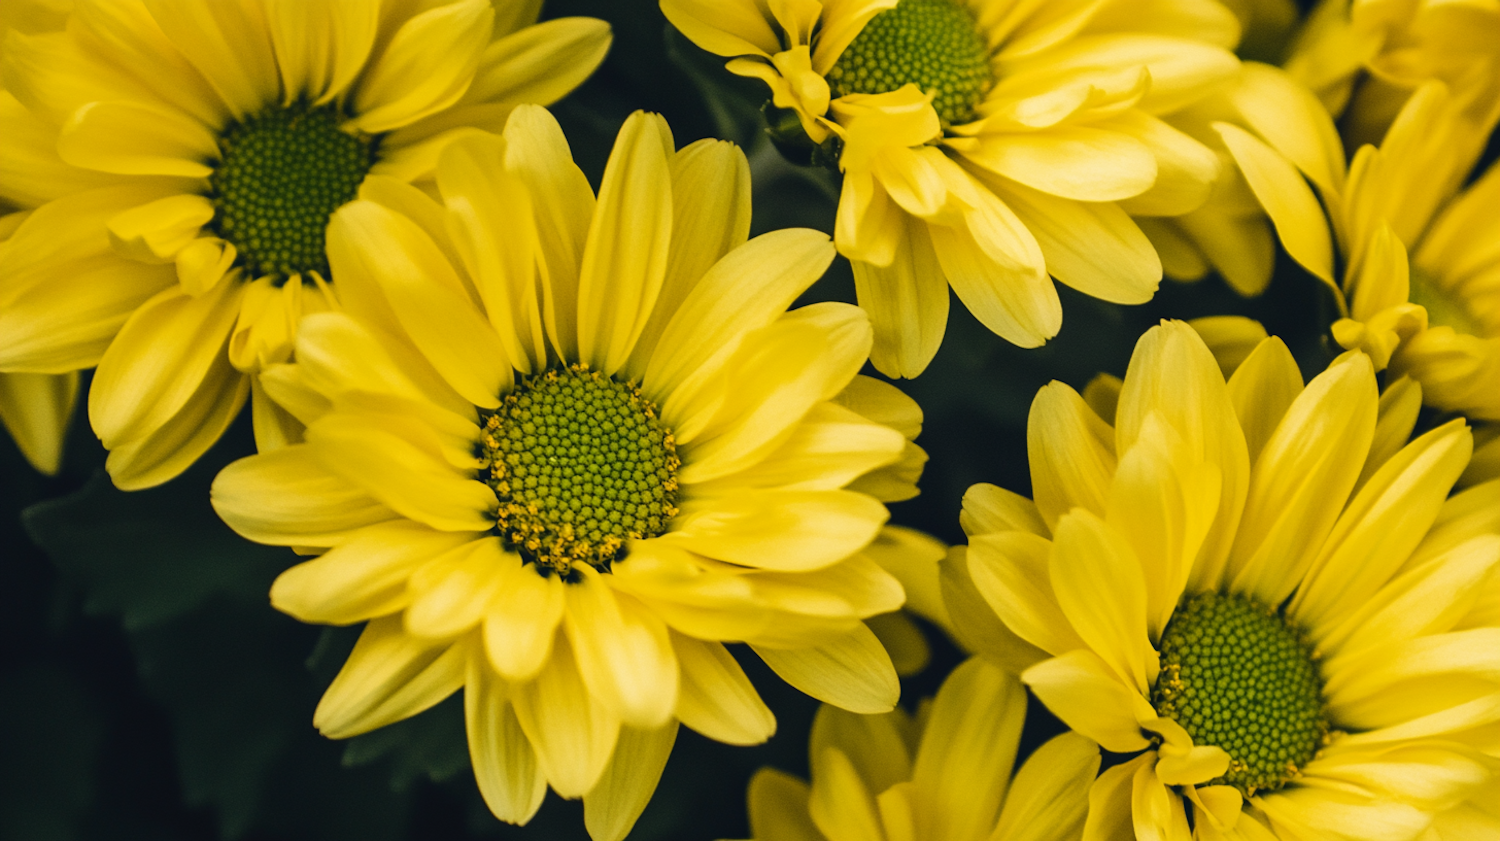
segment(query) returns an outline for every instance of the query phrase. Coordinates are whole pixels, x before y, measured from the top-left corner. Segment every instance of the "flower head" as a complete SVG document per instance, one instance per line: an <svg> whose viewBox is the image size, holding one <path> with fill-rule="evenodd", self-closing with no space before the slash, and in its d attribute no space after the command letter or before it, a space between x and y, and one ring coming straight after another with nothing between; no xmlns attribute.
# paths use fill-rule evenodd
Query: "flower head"
<svg viewBox="0 0 1500 841"><path fill-rule="evenodd" d="M324 230L331 214L366 186L395 191L403 184L430 178L438 152L458 136L502 127L507 112L522 102L551 103L581 82L601 60L611 38L605 23L580 17L534 24L535 4L465 0L415 7L367 2L96 2L79 2L60 31L8 33L0 121L7 142L0 150L0 199L35 210L16 227L0 258L0 372L60 374L98 365L89 400L90 422L111 454L107 468L121 488L143 488L174 477L212 445L252 394L258 443L275 447L294 433L292 420L266 400L255 377L266 365L288 359L302 315L338 309L340 293L329 282Z"/></svg>
<svg viewBox="0 0 1500 841"><path fill-rule="evenodd" d="M800 137L837 164L844 177L835 231L839 251L853 261L858 297L876 325L875 366L891 376L916 376L935 355L945 329L949 285L979 320L1006 340L1027 348L1041 345L1061 328L1061 308L1050 276L1091 296L1119 304L1150 300L1163 273L1156 252L1129 214L1154 216L1183 214L1206 201L1219 164L1213 152L1160 118L1195 101L1235 75L1239 63L1227 49L1239 34L1233 15L1215 3L1191 3L1141 12L1133 2L1024 4L1006 0L882 0L759 5L750 1L662 0L665 15L700 47L730 58L729 71L766 81L775 107L796 116L772 133L800 126Z"/></svg>
<svg viewBox="0 0 1500 841"><path fill-rule="evenodd" d="M944 839L948 841L1007 841L1011 839L1060 840L1080 838L1089 809L1089 790L1100 765L1098 746L1074 732L1058 736L1037 749L1018 770L1014 768L1026 710L1026 693L1014 677L978 657L953 670L925 712L914 717L899 709L883 715L858 716L826 705L817 713L810 740L811 785L774 769L762 769L751 781L748 796L752 835L759 841L827 841L831 839Z"/></svg>
<svg viewBox="0 0 1500 841"><path fill-rule="evenodd" d="M1139 755L1105 772L1093 788L1091 823L1158 838L1196 826L1199 838L1415 838L1441 813L1493 782L1496 763L1481 736L1500 723L1500 683L1491 667L1500 637L1488 596L1500 558L1500 482L1486 482L1448 498L1472 451L1472 435L1460 419L1406 442L1416 418L1380 402L1369 357L1348 352L1305 386L1284 344L1268 337L1226 382L1202 339L1184 323L1164 323L1139 340L1111 419L1100 418L1073 389L1054 382L1034 400L1027 433L1035 502L991 486L974 486L965 499L968 572L993 613L1043 655L1021 678L1069 726L1112 751ZM981 610L955 611L954 622L991 621Z"/></svg>
<svg viewBox="0 0 1500 841"><path fill-rule="evenodd" d="M548 112L528 105L513 112L502 135L456 140L436 164L440 204L416 189L369 189L333 215L328 252L345 311L309 316L297 339L295 362L271 366L263 376L267 391L307 426L305 440L234 463L214 482L214 503L227 522L247 538L322 554L282 574L271 591L274 606L308 622L370 624L315 714L315 725L332 738L350 737L416 713L463 686L476 779L495 814L514 823L530 819L548 785L566 797L584 797L586 821L595 838L622 838L650 797L681 722L713 739L747 745L771 736L775 721L722 641L746 641L779 675L816 697L862 713L890 710L899 689L889 658L863 619L899 608L903 588L866 550L888 517L880 499L905 498L925 456L911 443L922 418L915 404L891 386L857 375L871 344L868 319L850 304L822 304L786 311L834 258L827 236L810 230L781 230L748 241L750 185L746 158L728 142L701 141L676 152L664 120L638 112L623 126L596 198Z"/></svg>

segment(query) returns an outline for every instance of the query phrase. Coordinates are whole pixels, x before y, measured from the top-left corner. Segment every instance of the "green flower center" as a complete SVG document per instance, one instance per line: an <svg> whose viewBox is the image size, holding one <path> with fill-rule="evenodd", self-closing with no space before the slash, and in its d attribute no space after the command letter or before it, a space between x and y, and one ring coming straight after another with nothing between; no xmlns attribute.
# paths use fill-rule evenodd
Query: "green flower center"
<svg viewBox="0 0 1500 841"><path fill-rule="evenodd" d="M1182 724L1196 745L1213 745L1224 749L1232 759L1227 773L1212 783L1233 785L1248 797L1260 789L1278 789L1300 773L1300 768L1313 758L1329 729L1322 699L1322 683L1310 644L1275 612L1246 597L1208 592L1185 599L1166 627L1160 643L1160 671L1151 699L1157 712Z"/></svg>
<svg viewBox="0 0 1500 841"><path fill-rule="evenodd" d="M217 210L213 225L220 237L234 244L250 276L279 275L283 278L313 270L328 276L324 234L331 214L353 198L375 160L376 138L351 134L339 129L340 117L333 105L314 108L299 104L286 108L273 108L230 126L220 136L221 163L210 177L210 196Z"/></svg>
<svg viewBox="0 0 1500 841"><path fill-rule="evenodd" d="M1430 324L1450 327L1459 333L1479 337L1490 335L1484 324L1473 314L1463 299L1446 289L1427 273L1411 266L1409 300L1424 307L1427 311Z"/></svg>
<svg viewBox="0 0 1500 841"><path fill-rule="evenodd" d="M659 536L676 513L678 459L672 432L659 418L655 406L633 387L576 364L527 377L504 398L503 405L485 418L480 453L487 463L488 481L501 502L496 525L501 536L538 564L540 571L565 575L580 561L607 572L627 540Z"/></svg>
<svg viewBox="0 0 1500 841"><path fill-rule="evenodd" d="M933 105L945 125L969 122L974 116L974 110L994 82L986 40L962 0L903 0L895 7L874 16L844 51L826 77L834 97L857 93L875 94L893 91L913 82L925 93L934 93Z"/></svg>

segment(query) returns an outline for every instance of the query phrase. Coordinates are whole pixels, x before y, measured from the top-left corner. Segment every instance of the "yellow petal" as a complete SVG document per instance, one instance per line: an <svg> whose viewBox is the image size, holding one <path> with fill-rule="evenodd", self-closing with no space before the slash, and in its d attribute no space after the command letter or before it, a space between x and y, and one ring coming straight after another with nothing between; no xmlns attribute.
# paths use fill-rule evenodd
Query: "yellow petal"
<svg viewBox="0 0 1500 841"><path fill-rule="evenodd" d="M410 602L403 614L407 634L425 638L453 638L480 623L503 579L496 573L507 560L497 538L470 541L428 560L411 574L408 585Z"/></svg>
<svg viewBox="0 0 1500 841"><path fill-rule="evenodd" d="M518 682L532 679L541 671L551 653L555 635L565 608L564 583L555 576L543 575L535 564L523 564L518 557L513 557L497 572L503 579L484 622L484 639L490 663L507 680Z"/></svg>
<svg viewBox="0 0 1500 841"><path fill-rule="evenodd" d="M1254 595L1265 604L1277 604L1289 594L1317 553L1343 507L1362 466L1374 432L1378 399L1369 358L1361 354L1348 354L1318 377L1296 398L1260 455L1245 506L1245 511L1226 571L1233 591Z"/></svg>
<svg viewBox="0 0 1500 841"><path fill-rule="evenodd" d="M436 531L411 521L397 520L361 528L352 538L314 559L306 561L283 572L273 583L270 594L272 606L305 622L344 625L394 613L407 605L407 580L415 570L428 561L475 538L472 534Z"/></svg>
<svg viewBox="0 0 1500 841"><path fill-rule="evenodd" d="M30 111L8 92L0 90L0 132L7 140L0 148L0 197L13 207L35 207L57 198L107 185L118 180L115 176L69 165L60 158L56 150L57 127L41 116Z"/></svg>
<svg viewBox="0 0 1500 841"><path fill-rule="evenodd" d="M833 490L844 487L862 475L891 463L901 455L907 443L899 433L889 427L868 421L853 412L831 403L822 403L814 407L779 447L758 464L695 487L694 494L716 495L741 488L778 488L786 490Z"/></svg>
<svg viewBox="0 0 1500 841"><path fill-rule="evenodd" d="M581 85L602 62L611 45L612 37L610 25L604 21L586 17L569 17L550 20L522 28L490 43L485 50L472 84L463 98L464 103L489 103L550 105Z"/></svg>
<svg viewBox="0 0 1500 841"><path fill-rule="evenodd" d="M681 684L676 714L684 725L714 740L735 745L761 744L776 732L776 720L734 658L722 644L687 637L674 631L670 634L681 672Z"/></svg>
<svg viewBox="0 0 1500 841"><path fill-rule="evenodd" d="M1003 531L1023 531L1043 537L1051 537L1035 504L1027 498L998 486L982 483L971 486L964 494L960 522L966 534L972 536Z"/></svg>
<svg viewBox="0 0 1500 841"><path fill-rule="evenodd" d="M1071 201L1021 187L1008 187L1004 192L1006 200L1026 223L1045 256L1048 272L1059 281L1089 296L1116 303L1133 304L1143 303L1153 298L1162 275L1161 263L1149 241L1132 220L1114 204Z"/></svg>
<svg viewBox="0 0 1500 841"><path fill-rule="evenodd" d="M403 328L452 388L476 406L493 409L499 405L498 395L511 384L511 367L500 339L462 291L455 270L433 242L414 222L370 201L356 201L344 206L332 217L329 227L330 252L337 248L357 249L366 275L383 291Z"/></svg>
<svg viewBox="0 0 1500 841"><path fill-rule="evenodd" d="M231 270L237 256L237 250L233 244L219 238L198 236L177 252L175 261L178 281L188 294L198 296L215 287Z"/></svg>
<svg viewBox="0 0 1500 841"><path fill-rule="evenodd" d="M225 358L219 357L197 388L177 413L146 434L123 443L111 450L105 466L116 486L123 490L137 490L155 486L176 477L189 467L215 443L239 414L249 394L249 377L233 369Z"/></svg>
<svg viewBox="0 0 1500 841"><path fill-rule="evenodd" d="M1269 142L1271 146L1294 163L1326 196L1343 193L1345 169L1344 147L1329 112L1313 93L1279 68L1256 62L1245 62L1238 83L1229 94L1231 103L1253 129Z"/></svg>
<svg viewBox="0 0 1500 841"><path fill-rule="evenodd" d="M662 727L654 729L640 729L628 725L621 728L614 754L596 786L584 796L584 822L592 841L620 841L630 832L655 790L674 744L678 729L677 721L672 721Z"/></svg>
<svg viewBox="0 0 1500 841"><path fill-rule="evenodd" d="M967 571L974 587L990 608L1013 633L1040 649L1052 654L1059 654L1084 646L1059 605L1050 577L1050 543L1042 538L1025 532L1000 532L972 537L967 557ZM965 632L965 622L958 622L959 631Z"/></svg>
<svg viewBox="0 0 1500 841"><path fill-rule="evenodd" d="M828 748L812 756L811 761L814 783L809 797L808 808L811 818L823 835L831 841L885 841L877 806L870 792L861 780L850 759L841 751L835 748Z"/></svg>
<svg viewBox="0 0 1500 841"><path fill-rule="evenodd" d="M621 729L618 717L606 706L590 696L581 678L566 635L558 635L553 655L534 681L514 686L512 699L520 726L536 752L545 777L559 795L571 798L581 797L594 787L612 756Z"/></svg>
<svg viewBox="0 0 1500 841"><path fill-rule="evenodd" d="M206 80L164 33L153 16L153 11L144 3L86 3L74 4L68 28L82 50L90 57L112 65L112 72L124 71L158 97L212 126L223 125L229 115L223 101ZM93 100L116 98L96 95Z"/></svg>
<svg viewBox="0 0 1500 841"><path fill-rule="evenodd" d="M812 821L809 811L810 788L807 783L769 767L762 767L751 779L747 793L749 820L753 836L760 841L828 841Z"/></svg>
<svg viewBox="0 0 1500 841"><path fill-rule="evenodd" d="M910 780L912 773L911 760L905 739L905 712L896 711L876 716L859 715L825 704L817 711L809 740L809 756L817 756L827 749L836 749L848 757L868 791L882 792L894 785Z"/></svg>
<svg viewBox="0 0 1500 841"><path fill-rule="evenodd" d="M749 332L767 327L822 274L835 255L826 235L802 228L768 233L732 251L712 266L690 291L662 332L656 351L648 362L642 385L645 392L661 399L664 415L678 430L682 425L673 410L688 405L709 380L722 372Z"/></svg>
<svg viewBox="0 0 1500 841"><path fill-rule="evenodd" d="M1279 337L1260 342L1228 380L1229 395L1245 437L1250 462L1254 464L1289 408L1303 389L1302 376L1294 358Z"/></svg>
<svg viewBox="0 0 1500 841"><path fill-rule="evenodd" d="M1133 752L1145 749L1150 743L1141 734L1139 721L1154 719L1156 715L1149 703L1139 692L1127 686L1099 656L1086 649L1078 649L1033 666L1021 675L1022 680L1043 703L1069 727L1114 752Z"/></svg>
<svg viewBox="0 0 1500 841"><path fill-rule="evenodd" d="M858 303L870 315L875 341L871 353L872 364L886 376L911 378L921 373L936 355L946 329L949 303L948 284L924 222L903 214L900 221L904 229L890 263L883 266L857 259L851 260Z"/></svg>
<svg viewBox="0 0 1500 841"><path fill-rule="evenodd" d="M1132 109L1101 124L1107 128L1125 133L1144 144L1156 162L1156 179L1149 189L1121 202L1121 208L1132 215L1163 216L1176 216L1201 208L1210 197L1214 181L1220 177L1220 163L1217 155L1197 140L1164 121Z"/></svg>
<svg viewBox="0 0 1500 841"><path fill-rule="evenodd" d="M1352 499L1333 528L1288 609L1288 617L1317 635L1357 610L1401 568L1439 514L1439 510L1472 453L1472 436L1463 420L1454 420L1419 437L1389 460Z"/></svg>
<svg viewBox="0 0 1500 841"><path fill-rule="evenodd" d="M1140 755L1126 763L1104 770L1089 791L1089 809L1083 832L1084 841L1135 841L1136 837L1133 824L1131 798L1134 778L1139 769L1156 761L1155 752L1150 752Z"/></svg>
<svg viewBox="0 0 1500 841"><path fill-rule="evenodd" d="M1031 405L1027 426L1027 448L1037 509L1048 527L1055 528L1058 519L1070 510L1080 507L1102 515L1116 465L1112 429L1098 418L1070 386L1054 382L1039 390Z"/></svg>
<svg viewBox="0 0 1500 841"><path fill-rule="evenodd" d="M270 0L266 4L266 14L282 82L283 98L287 104L304 98L314 105L323 105L344 93L364 67L376 39L380 10L377 5L335 3L331 4L308 3L297 0Z"/></svg>
<svg viewBox="0 0 1500 841"><path fill-rule="evenodd" d="M1016 678L975 657L957 667L944 682L933 702L915 760L912 776L914 800L921 805L915 816L917 838L983 839L996 822L1008 788L1025 717L1025 692Z"/></svg>
<svg viewBox="0 0 1500 841"><path fill-rule="evenodd" d="M179 195L169 197L129 210L110 219L108 226L112 242L125 255L143 262L165 262L171 260L198 236L200 229L214 217L215 209L207 197L192 195Z"/></svg>
<svg viewBox="0 0 1500 841"><path fill-rule="evenodd" d="M566 606L562 624L577 658L579 671L591 695L612 706L626 725L657 729L667 723L677 706L679 670L666 626L632 597L615 592L593 567L579 566L579 580L564 588Z"/></svg>
<svg viewBox="0 0 1500 841"><path fill-rule="evenodd" d="M1422 402L1422 386L1410 377L1401 377L1383 388L1380 399L1375 436L1367 459L1355 488L1363 487L1376 471L1401 449L1411 438L1420 414Z"/></svg>
<svg viewBox="0 0 1500 841"><path fill-rule="evenodd" d="M198 121L171 110L141 103L98 102L85 105L73 114L58 137L58 151L63 160L75 166L125 175L157 175L205 178L214 170L203 162L217 160L218 150L213 133Z"/></svg>
<svg viewBox="0 0 1500 841"><path fill-rule="evenodd" d="M581 360L608 375L624 366L650 316L665 277L673 218L669 157L672 152L672 137L662 117L637 111L621 129L604 174L579 272L578 291L578 341Z"/></svg>
<svg viewBox="0 0 1500 841"><path fill-rule="evenodd" d="M549 201L536 203L540 262L544 280L544 315L549 336L561 358L578 359L577 318L578 272L595 208L594 193L582 171L572 162L567 141L552 114L538 106L526 105L515 108L505 127L507 167L526 182L533 196L549 196Z"/></svg>
<svg viewBox="0 0 1500 841"><path fill-rule="evenodd" d="M1295 786L1257 797L1256 804L1267 816L1279 836L1328 838L1334 841L1395 841L1419 836L1431 820L1430 815L1409 804L1345 790Z"/></svg>
<svg viewBox="0 0 1500 841"><path fill-rule="evenodd" d="M1144 68L1149 74L1150 86L1139 106L1149 113L1158 114L1173 111L1200 98L1239 72L1239 60L1228 50L1195 40L1137 33L1108 33L1081 36L1037 56L1034 63L1051 71L1080 68Z"/></svg>
<svg viewBox="0 0 1500 841"><path fill-rule="evenodd" d="M1140 194L1152 186L1157 176L1156 161L1144 144L1125 134L1092 127L1056 127L1033 134L981 134L977 148L963 152L966 159L995 173L1043 193L1066 199L1095 202L1114 201Z"/></svg>
<svg viewBox="0 0 1500 841"><path fill-rule="evenodd" d="M829 302L803 308L749 337L725 367L722 386L728 390L711 423L693 432L674 426L685 463L679 478L687 486L730 475L760 462L795 433L800 421L820 402L835 396L855 375L867 357L872 340L868 320L860 309L846 304ZM674 404L669 402L662 413L669 423L674 419Z"/></svg>
<svg viewBox="0 0 1500 841"><path fill-rule="evenodd" d="M1007 841L1046 841L1058 837L1076 837L1082 830L1089 811L1089 794L1100 764L1099 746L1077 733L1065 733L1046 742L1031 755L1012 781L999 819L991 838Z"/></svg>
<svg viewBox="0 0 1500 841"><path fill-rule="evenodd" d="M951 286L973 315L990 330L1019 347L1037 347L1055 335L1061 324L1061 309L1053 283L1045 273L1045 258L1034 237L1015 214L998 199L988 195L979 207L965 215L966 231L942 226L929 226L935 251Z"/></svg>
<svg viewBox="0 0 1500 841"><path fill-rule="evenodd" d="M0 373L0 419L22 453L36 470L46 475L55 475L61 467L64 439L78 394L79 378L77 372L59 375L15 373Z"/></svg>
<svg viewBox="0 0 1500 841"><path fill-rule="evenodd" d="M1117 532L1089 511L1072 511L1058 520L1049 563L1050 578L1058 604L1080 638L1118 673L1119 677L1145 695L1155 681L1157 660L1148 637L1146 584L1140 560ZM1169 607L1176 604L1175 596L1166 602Z"/></svg>
<svg viewBox="0 0 1500 841"><path fill-rule="evenodd" d="M727 141L703 139L678 151L671 159L673 220L670 252L661 292L626 369L632 379L643 379L664 331L684 302L717 262L747 242L750 222L750 171L742 150Z"/></svg>
<svg viewBox="0 0 1500 841"><path fill-rule="evenodd" d="M403 632L399 615L373 620L368 624L343 667L321 699L314 714L313 723L325 737L339 739L352 737L417 714L443 700L464 684L468 650L463 643L418 641Z"/></svg>
<svg viewBox="0 0 1500 841"><path fill-rule="evenodd" d="M867 496L846 491L744 491L699 502L683 502L682 513L665 541L719 560L762 569L801 572L824 568L855 553L872 541L889 515L883 505Z"/></svg>
<svg viewBox="0 0 1500 841"><path fill-rule="evenodd" d="M196 299L177 289L166 290L138 309L117 335L102 359L90 390L89 405L90 422L106 447L111 449L155 431L182 408L202 384L215 364L224 358L229 333L238 314L244 286L227 284Z"/></svg>
<svg viewBox="0 0 1500 841"><path fill-rule="evenodd" d="M407 20L368 67L353 98L355 117L349 122L351 127L372 134L394 130L449 107L460 100L471 84L491 35L495 11L483 0L461 0L428 10Z"/></svg>
<svg viewBox="0 0 1500 841"><path fill-rule="evenodd" d="M323 468L304 445L292 445L272 452L241 459L223 469L212 484L211 495L216 512L239 534L256 542L292 546L336 546L360 528L396 518L396 513Z"/></svg>
<svg viewBox="0 0 1500 841"><path fill-rule="evenodd" d="M1200 335L1218 362L1226 380L1230 379L1236 370L1267 336L1264 326L1259 322L1243 316L1209 316L1188 320L1188 324Z"/></svg>
<svg viewBox="0 0 1500 841"><path fill-rule="evenodd" d="M761 8L751 0L662 0L661 9L668 20L693 42L707 51L723 56L733 56L757 54L769 57L781 49L780 41Z"/></svg>
<svg viewBox="0 0 1500 841"><path fill-rule="evenodd" d="M1275 150L1244 130L1227 123L1215 123L1214 127L1225 143L1255 194L1270 217L1287 252L1302 266L1332 288L1337 289L1333 276L1333 248L1328 226L1321 207L1299 172Z"/></svg>
<svg viewBox="0 0 1500 841"><path fill-rule="evenodd" d="M1181 797L1165 785L1158 777L1153 766L1148 763L1137 768L1133 782L1131 809L1136 836L1141 841L1186 841L1191 835Z"/></svg>
<svg viewBox="0 0 1500 841"><path fill-rule="evenodd" d="M464 695L466 727L469 751L476 782L487 805L497 818L512 823L524 824L532 818L543 801L547 787L534 751L521 728L513 707L508 698L509 687L491 673L481 654L474 652L469 658Z"/></svg>
<svg viewBox="0 0 1500 841"><path fill-rule="evenodd" d="M148 8L166 36L201 73L237 117L255 114L278 97L280 81L275 62L272 40L262 4L241 2L204 5L188 0L149 0Z"/></svg>
<svg viewBox="0 0 1500 841"><path fill-rule="evenodd" d="M775 649L752 644L757 654L785 681L812 697L853 712L868 714L890 711L899 695L899 683L888 656L876 637L862 624L852 632L831 638L818 647L793 649Z"/></svg>

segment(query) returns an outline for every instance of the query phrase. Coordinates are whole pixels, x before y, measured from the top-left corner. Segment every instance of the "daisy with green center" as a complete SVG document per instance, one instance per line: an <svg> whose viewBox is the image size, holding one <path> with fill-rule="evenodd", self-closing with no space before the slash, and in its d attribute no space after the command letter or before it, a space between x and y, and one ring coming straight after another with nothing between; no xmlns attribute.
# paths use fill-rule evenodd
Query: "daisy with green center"
<svg viewBox="0 0 1500 841"><path fill-rule="evenodd" d="M662 118L637 112L623 126L595 197L550 114L527 105L512 114L503 135L456 140L436 162L437 202L418 189L370 189L334 214L329 230L329 259L345 310L309 316L298 335L295 362L270 366L263 375L267 392L306 426L305 440L231 464L214 482L213 504L233 529L253 540L322 554L282 574L271 591L273 605L307 622L369 625L313 717L325 736L346 738L418 713L463 687L475 777L494 814L509 822L529 821L549 785L566 798L584 797L586 822L595 840L624 837L656 785L680 723L722 742L751 745L771 736L776 722L722 642L745 642L786 681L820 699L859 712L889 711L900 690L889 658L863 619L899 608L903 587L881 564L902 536L875 544L888 514L881 500L909 497L925 456L911 441L921 428L919 408L892 386L858 375L873 338L859 308L834 302L787 310L834 259L826 234L785 229L750 240L750 169L736 146L706 139L677 151Z"/></svg>
<svg viewBox="0 0 1500 841"><path fill-rule="evenodd" d="M1337 132L1327 114L1301 106L1303 131L1284 131L1287 108L1271 97L1246 112L1258 114L1253 132L1222 124L1219 129L1290 255L1330 287L1343 316L1332 327L1333 338L1344 348L1364 350L1393 381L1407 375L1421 384L1426 404L1475 419L1500 420L1500 252L1495 245L1500 239L1500 169L1494 168L1460 190L1486 139L1458 110L1458 105L1439 82L1424 85L1406 104L1379 147L1362 146L1345 167Z"/></svg>
<svg viewBox="0 0 1500 841"><path fill-rule="evenodd" d="M110 454L107 468L118 486L129 489L153 486L180 473L216 441L250 396L258 444L277 447L295 433L295 422L265 398L256 376L266 365L288 359L302 315L338 309L340 293L330 285L324 233L330 215L363 187L395 193L429 178L440 150L458 137L500 127L518 103L551 103L579 85L601 61L611 39L607 24L583 17L535 23L539 3L509 0L454 0L420 5L316 0L254 0L240 4L183 0L79 0L60 31L8 33L0 105L0 199L34 209L16 225L0 254L0 372L59 375L98 365L89 396L89 419Z"/></svg>
<svg viewBox="0 0 1500 841"><path fill-rule="evenodd" d="M1002 621L1035 655L1020 679L1065 723L1110 751L1135 755L1099 776L1085 838L1409 839L1421 836L1435 816L1496 785L1497 760L1476 735L1500 728L1500 618L1481 608L1500 562L1499 481L1447 496L1470 459L1472 435L1458 419L1407 442L1415 417L1381 401L1369 357L1349 352L1305 385L1286 347L1276 338L1264 339L1226 382L1212 354L1191 326L1170 321L1149 331L1138 343L1110 418L1099 416L1072 388L1055 382L1040 391L1031 408L1028 443L1034 501L990 485L976 485L965 496L963 523L970 538L965 569L982 599L948 604L958 627Z"/></svg>
<svg viewBox="0 0 1500 841"><path fill-rule="evenodd" d="M1166 216L1188 212L1206 201L1219 164L1210 149L1160 119L1207 94L1235 73L1239 63L1226 48L1239 34L1234 16L1210 0L1140 7L1134 1L1025 3L1011 0L858 0L758 3L749 0L661 0L664 13L689 38L708 51L731 58L730 72L763 80L772 89L772 137L815 148L813 158L836 163L843 176L835 234L838 250L853 262L858 299L876 326L875 367L890 376L915 377L930 363L945 333L950 289L992 331L1023 348L1039 346L1060 330L1062 312L1052 278L1106 302L1136 304L1151 299L1162 275L1161 263L1131 215Z"/></svg>
<svg viewBox="0 0 1500 841"><path fill-rule="evenodd" d="M755 841L915 841L922 838L950 841L1066 841L1079 838L1089 809L1089 792L1100 765L1098 746L1074 732L1061 735L1040 746L1016 771L1017 751L1025 719L1027 694L1016 678L978 657L958 666L914 717L899 708L883 715L858 716L825 704L815 718L809 745L811 784L771 768L761 769L751 781L748 794L750 825Z"/></svg>
<svg viewBox="0 0 1500 841"><path fill-rule="evenodd" d="M54 476L61 467L63 442L79 391L79 374L75 370L61 374L0 372L0 422L15 441L22 454L37 471ZM60 30L66 22L66 15L44 3L16 0L0 11L0 66L3 66L7 33L12 28L28 34ZM42 199L38 195L0 195L0 253L5 249L5 243Z"/></svg>

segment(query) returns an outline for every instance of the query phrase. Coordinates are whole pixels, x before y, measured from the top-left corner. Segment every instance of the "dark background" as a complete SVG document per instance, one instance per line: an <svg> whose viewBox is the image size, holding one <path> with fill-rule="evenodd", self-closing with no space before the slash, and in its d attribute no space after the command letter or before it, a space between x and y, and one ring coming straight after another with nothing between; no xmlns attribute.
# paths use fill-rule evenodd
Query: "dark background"
<svg viewBox="0 0 1500 841"><path fill-rule="evenodd" d="M8 437L0 436L0 839L135 838L427 838L584 839L581 805L551 796L530 825L519 829L496 821L481 802L469 770L459 695L411 720L342 743L323 739L311 727L312 710L357 637L357 629L325 629L300 624L268 607L269 582L297 559L290 551L245 543L220 523L208 505L208 485L221 466L254 451L246 417L195 468L161 488L127 495L114 489L102 472L104 454L79 408L61 475L49 480L31 470ZM1099 371L1122 375L1136 337L1160 319L1234 313L1255 317L1287 341L1309 373L1332 358L1323 336L1332 308L1317 283L1281 255L1275 282L1263 297L1240 300L1216 276L1188 286L1165 281L1155 301L1140 307L1110 306L1061 289L1066 316L1061 335L1040 350L1019 350L986 332L955 299L944 348L923 376L899 385L925 408L926 428L919 441L931 455L919 499L892 506L893 520L959 543L959 501L968 485L987 480L1026 494L1025 418L1034 391L1054 378L1080 389ZM547 16L592 15L613 23L615 44L600 73L555 109L584 171L597 183L619 124L636 108L665 114L680 146L704 136L737 140L751 156L755 187L754 233L797 225L832 231L837 189L829 173L788 166L760 137L757 109L765 94L759 84L736 79L672 31L649 0L554 0ZM779 733L764 746L734 749L683 730L655 797L631 839L745 838L744 790L751 773L766 763L805 776L807 732L816 703L788 687L752 656L741 660L779 720ZM928 625L934 656L927 670L903 682L903 704L932 693L962 654ZM849 269L841 259L806 299L854 301ZM1061 731L1059 724L1033 703L1022 751Z"/></svg>

